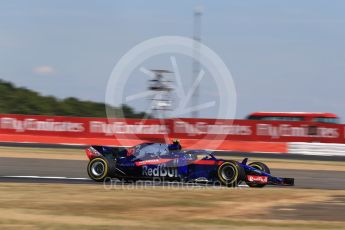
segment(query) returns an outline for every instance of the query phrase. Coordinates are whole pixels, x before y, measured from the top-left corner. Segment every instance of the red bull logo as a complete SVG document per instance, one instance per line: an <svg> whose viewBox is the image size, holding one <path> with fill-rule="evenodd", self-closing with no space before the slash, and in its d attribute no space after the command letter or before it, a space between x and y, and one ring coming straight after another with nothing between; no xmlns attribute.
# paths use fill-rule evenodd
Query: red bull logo
<svg viewBox="0 0 345 230"><path fill-rule="evenodd" d="M150 167L146 165L145 164L142 168L142 174L143 176L162 177L169 177L173 178L174 177L178 177L178 172L177 168L172 168L168 167L164 164L160 165L159 165L152 167L152 166Z"/></svg>
<svg viewBox="0 0 345 230"><path fill-rule="evenodd" d="M268 182L268 177L266 176L259 176L253 175L249 175L248 174L247 179L249 182L264 183L264 184Z"/></svg>

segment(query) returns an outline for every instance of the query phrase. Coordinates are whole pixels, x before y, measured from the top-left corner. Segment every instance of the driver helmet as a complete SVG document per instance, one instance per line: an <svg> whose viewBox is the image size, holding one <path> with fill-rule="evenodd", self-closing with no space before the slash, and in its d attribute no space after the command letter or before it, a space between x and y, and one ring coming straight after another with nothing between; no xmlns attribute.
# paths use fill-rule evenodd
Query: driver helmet
<svg viewBox="0 0 345 230"><path fill-rule="evenodd" d="M170 147L171 150L181 150L182 148L182 147L179 140L178 139L174 139L172 142L172 145Z"/></svg>
<svg viewBox="0 0 345 230"><path fill-rule="evenodd" d="M174 139L173 141L173 145L174 144L180 145L180 141L178 139Z"/></svg>

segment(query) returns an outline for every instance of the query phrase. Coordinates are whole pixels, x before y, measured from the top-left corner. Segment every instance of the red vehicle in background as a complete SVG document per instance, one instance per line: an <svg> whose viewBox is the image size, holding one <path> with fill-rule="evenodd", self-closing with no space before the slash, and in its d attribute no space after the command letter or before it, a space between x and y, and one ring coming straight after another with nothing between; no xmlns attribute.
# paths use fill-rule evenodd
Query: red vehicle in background
<svg viewBox="0 0 345 230"><path fill-rule="evenodd" d="M295 121L310 122L327 123L336 124L340 123L339 120L338 116L332 113L307 112L255 112L246 117L248 118L246 119L253 120L278 121Z"/></svg>

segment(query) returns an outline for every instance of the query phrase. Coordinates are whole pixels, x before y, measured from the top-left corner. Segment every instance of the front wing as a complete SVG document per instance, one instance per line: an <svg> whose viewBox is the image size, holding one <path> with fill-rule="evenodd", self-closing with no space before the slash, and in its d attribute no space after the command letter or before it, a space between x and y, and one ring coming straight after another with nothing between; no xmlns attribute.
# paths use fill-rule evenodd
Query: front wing
<svg viewBox="0 0 345 230"><path fill-rule="evenodd" d="M250 183L261 184L273 185L290 186L294 186L294 178L287 178L275 177L268 174L266 175L247 175L246 177L246 181Z"/></svg>

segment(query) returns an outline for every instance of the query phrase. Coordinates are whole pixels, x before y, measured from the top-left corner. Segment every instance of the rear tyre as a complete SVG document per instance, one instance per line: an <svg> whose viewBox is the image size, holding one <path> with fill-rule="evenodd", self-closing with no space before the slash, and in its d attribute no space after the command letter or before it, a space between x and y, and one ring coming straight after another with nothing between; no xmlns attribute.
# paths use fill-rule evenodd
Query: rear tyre
<svg viewBox="0 0 345 230"><path fill-rule="evenodd" d="M261 162L253 162L248 165L254 168L264 172L270 174L270 170L268 166L265 164ZM246 182L246 183L249 187L253 187L260 188L264 187L267 184L259 184L251 182Z"/></svg>
<svg viewBox="0 0 345 230"><path fill-rule="evenodd" d="M238 162L234 161L229 161L222 163L218 168L217 173L219 181L224 185L230 187L234 187L238 186L238 184L245 180L245 173L244 169L240 166Z"/></svg>
<svg viewBox="0 0 345 230"><path fill-rule="evenodd" d="M93 159L88 163L87 167L87 171L89 176L92 180L99 182L102 182L109 179L113 178L116 175L114 175L116 164L108 159L104 157L98 157Z"/></svg>

